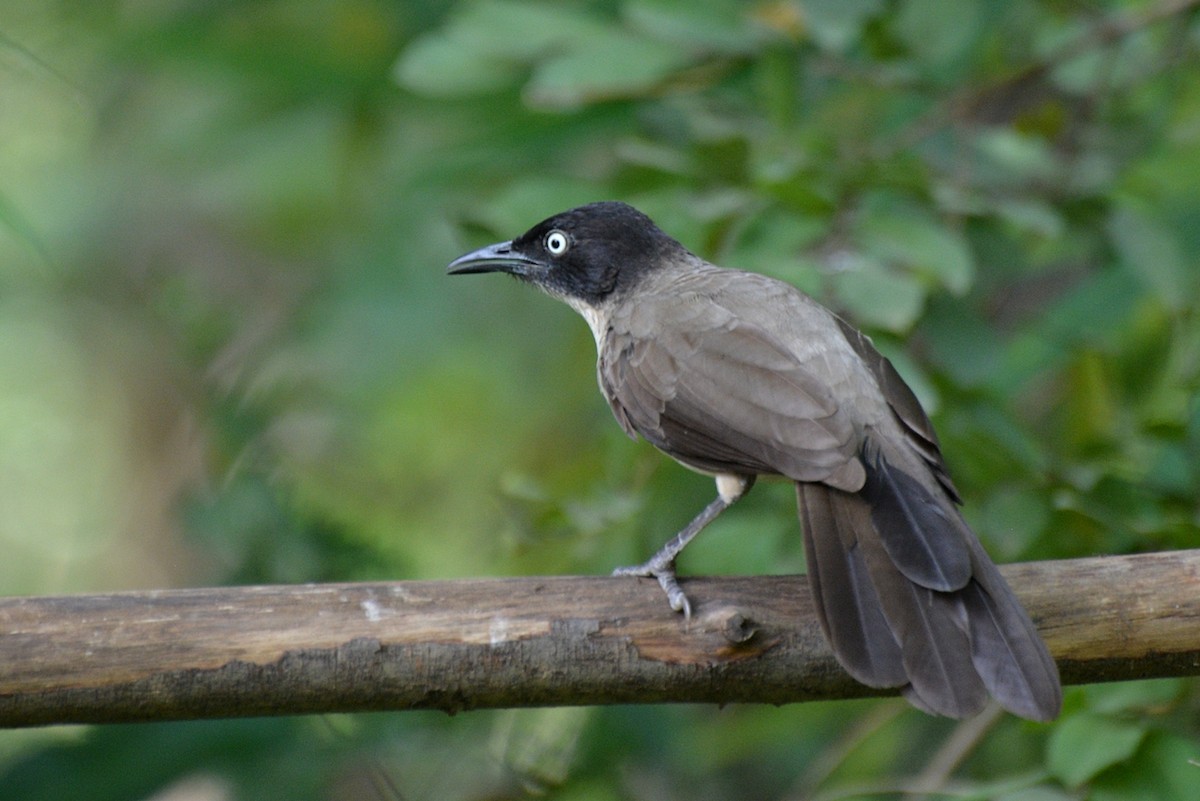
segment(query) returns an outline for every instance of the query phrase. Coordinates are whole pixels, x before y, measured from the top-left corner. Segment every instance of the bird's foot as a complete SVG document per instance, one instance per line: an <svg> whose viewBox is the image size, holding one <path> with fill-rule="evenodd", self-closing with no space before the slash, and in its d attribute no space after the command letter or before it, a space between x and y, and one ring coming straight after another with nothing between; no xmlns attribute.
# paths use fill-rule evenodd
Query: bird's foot
<svg viewBox="0 0 1200 801"><path fill-rule="evenodd" d="M612 576L627 576L650 577L656 578L667 596L668 602L672 610L683 613L686 620L691 618L691 604L678 582L676 575L674 560L664 560L653 558L647 562L641 565L617 568L613 571Z"/></svg>

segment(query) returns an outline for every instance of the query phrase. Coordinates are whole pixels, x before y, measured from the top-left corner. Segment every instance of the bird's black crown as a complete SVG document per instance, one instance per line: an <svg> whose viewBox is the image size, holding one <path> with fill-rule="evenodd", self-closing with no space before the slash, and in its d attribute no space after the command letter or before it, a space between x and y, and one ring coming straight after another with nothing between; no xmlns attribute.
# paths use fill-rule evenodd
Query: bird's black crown
<svg viewBox="0 0 1200 801"><path fill-rule="evenodd" d="M627 291L645 274L663 265L666 260L687 253L681 245L658 228L649 217L626 203L605 201L584 205L552 216L534 226L512 242L512 250L545 266L545 270L531 271L521 276L541 286L550 293L580 300L594 305L613 295Z"/></svg>

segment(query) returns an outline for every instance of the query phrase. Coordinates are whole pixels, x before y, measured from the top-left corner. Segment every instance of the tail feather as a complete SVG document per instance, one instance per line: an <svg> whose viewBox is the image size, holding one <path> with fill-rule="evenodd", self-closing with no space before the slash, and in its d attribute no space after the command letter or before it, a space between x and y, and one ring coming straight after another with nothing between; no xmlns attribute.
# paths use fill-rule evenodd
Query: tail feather
<svg viewBox="0 0 1200 801"><path fill-rule="evenodd" d="M1014 713L1038 721L1056 717L1062 702L1057 668L1023 609L953 505L940 503L918 479L891 465L878 452L865 461L868 477L864 490L855 495L820 484L797 483L813 595L823 627L837 658L855 678L873 687L900 687L916 706L938 714L964 718L981 710L989 694ZM932 504L940 513L929 513Z"/></svg>
<svg viewBox="0 0 1200 801"><path fill-rule="evenodd" d="M866 481L860 494L869 502L878 537L887 550L895 566L910 580L922 586L941 591L950 591L962 588L971 576L972 566L971 552L968 543L973 538L948 498L939 499L917 479L901 469L893 467L877 447L872 445L864 449Z"/></svg>
<svg viewBox="0 0 1200 801"><path fill-rule="evenodd" d="M901 647L903 667L911 685L911 694L917 696L926 707L939 714L955 717L967 717L979 711L987 701L987 691L972 663L966 617L956 593L937 592L912 581L896 566L873 526L860 536L870 573L879 597L884 600L882 612ZM867 505L865 500L857 498L857 502Z"/></svg>
<svg viewBox="0 0 1200 801"><path fill-rule="evenodd" d="M857 529L870 525L869 510L852 496L814 484L796 483L811 587L821 626L843 666L856 680L873 687L899 687L909 682L901 658L900 647L887 621L860 548L855 540ZM821 532L822 536L813 537L811 532Z"/></svg>
<svg viewBox="0 0 1200 801"><path fill-rule="evenodd" d="M962 593L970 625L973 662L984 682L1000 704L1013 713L1032 720L1048 721L1056 717L1061 707L1062 694L1057 667L1033 624L994 565L976 541L974 545L975 578Z"/></svg>

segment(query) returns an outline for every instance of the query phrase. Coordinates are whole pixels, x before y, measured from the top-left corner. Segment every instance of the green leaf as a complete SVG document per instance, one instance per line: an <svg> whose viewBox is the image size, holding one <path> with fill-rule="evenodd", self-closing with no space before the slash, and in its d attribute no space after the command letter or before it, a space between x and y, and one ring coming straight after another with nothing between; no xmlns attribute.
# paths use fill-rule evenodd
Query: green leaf
<svg viewBox="0 0 1200 801"><path fill-rule="evenodd" d="M928 353L939 368L948 372L955 382L967 386L977 386L999 381L1000 358L1004 352L1003 343L994 328L988 325L973 308L953 299L944 296L934 298L923 321L922 330L928 341Z"/></svg>
<svg viewBox="0 0 1200 801"><path fill-rule="evenodd" d="M932 277L953 293L962 294L970 287L975 271L973 256L965 239L961 233L914 209L901 208L881 210L868 214L858 227L857 240L867 250L879 258L912 268L918 272Z"/></svg>
<svg viewBox="0 0 1200 801"><path fill-rule="evenodd" d="M446 36L430 35L416 40L403 53L393 68L393 77L398 84L416 93L443 97L480 94L515 84L523 70L519 62L496 59L484 52L465 48Z"/></svg>
<svg viewBox="0 0 1200 801"><path fill-rule="evenodd" d="M1168 308L1178 311L1195 304L1195 282L1191 276L1196 266L1186 258L1177 235L1147 204L1126 198L1118 202L1108 221L1109 233L1124 265L1154 291Z"/></svg>
<svg viewBox="0 0 1200 801"><path fill-rule="evenodd" d="M597 188L589 183L556 175L552 176L535 175L511 183L480 212L480 221L488 225L498 236L507 237L515 236L550 215L597 199Z"/></svg>
<svg viewBox="0 0 1200 801"><path fill-rule="evenodd" d="M1144 744L1133 758L1097 778L1089 793L1089 801L1175 801L1194 798L1200 783L1200 765L1196 765L1199 752L1196 740L1158 731L1149 733Z"/></svg>
<svg viewBox="0 0 1200 801"><path fill-rule="evenodd" d="M1115 713L1166 707L1176 703L1184 686L1183 680L1173 679L1146 680L1092 685L1086 688L1089 709L1102 713Z"/></svg>
<svg viewBox="0 0 1200 801"><path fill-rule="evenodd" d="M850 311L857 325L878 327L895 332L903 332L910 328L922 311L926 295L924 287L911 275L887 269L871 257L863 255L846 255L844 268L833 276L834 290L838 299Z"/></svg>
<svg viewBox="0 0 1200 801"><path fill-rule="evenodd" d="M534 105L562 109L574 108L594 101L640 93L661 83L674 72L694 60L700 48L685 36L674 41L653 38L625 28L618 20L607 20L557 5L489 0L465 6L445 27L414 42L401 57L394 69L395 78L408 89L436 96L471 95L514 84L527 68L533 71L525 88L527 100ZM639 19L654 31L657 15Z"/></svg>
<svg viewBox="0 0 1200 801"><path fill-rule="evenodd" d="M7 229L19 241L23 242L38 255L43 263L49 264L51 259L46 247L33 224L28 220L15 203L0 192L0 229ZM10 268L11 264L5 263L1 269Z"/></svg>
<svg viewBox="0 0 1200 801"><path fill-rule="evenodd" d="M1164 58L1162 37L1150 35L1146 30L1139 30L1122 37L1108 47L1088 47L1079 55L1055 67L1050 74L1055 84L1070 93L1084 96L1100 91L1112 91L1117 88L1129 86L1145 80L1145 76L1156 68L1156 63ZM1088 35L1086 27L1080 26L1070 33L1074 39Z"/></svg>
<svg viewBox="0 0 1200 801"><path fill-rule="evenodd" d="M688 3L680 3L675 0L637 0L626 5L623 10L625 16L635 28L663 41L671 41L722 53L741 54L754 51L766 36L761 27L751 24L750 13L754 7L735 0L694 0Z"/></svg>
<svg viewBox="0 0 1200 801"><path fill-rule="evenodd" d="M860 36L868 21L880 13L883 7L882 0L808 0L802 5L807 25L817 43L828 50L841 51L848 49Z"/></svg>
<svg viewBox="0 0 1200 801"><path fill-rule="evenodd" d="M1060 210L1044 200L1033 198L1014 198L998 201L995 206L995 214L1007 224L1013 226L1018 232L1030 234L1048 239L1058 238L1064 235L1066 225L1064 217Z"/></svg>
<svg viewBox="0 0 1200 801"><path fill-rule="evenodd" d="M797 266L804 250L828 232L830 222L824 218L773 209L753 215L739 235L731 251L726 258L728 266L764 273L786 280L795 281L799 272ZM805 283L807 291L816 289L816 282L811 280ZM808 278L816 274L809 272Z"/></svg>
<svg viewBox="0 0 1200 801"><path fill-rule="evenodd" d="M1136 751L1146 734L1145 730L1133 724L1122 723L1105 716L1082 712L1059 722L1048 744L1047 762L1051 772L1069 786L1078 786L1094 777L1105 769L1130 758Z"/></svg>
<svg viewBox="0 0 1200 801"><path fill-rule="evenodd" d="M692 54L682 47L616 29L575 41L558 56L545 61L536 69L526 89L526 98L535 105L568 109L596 101L639 94L661 83L670 75L693 60Z"/></svg>
<svg viewBox="0 0 1200 801"><path fill-rule="evenodd" d="M986 166L996 174L996 182L1012 184L1038 181L1045 182L1054 181L1060 170L1060 163L1052 149L1043 139L1006 128L988 129L975 138L975 145Z"/></svg>
<svg viewBox="0 0 1200 801"><path fill-rule="evenodd" d="M1128 327L1139 297L1139 287L1137 279L1127 271L1108 269L1095 271L1084 276L1066 293L1053 304L1052 313L1042 317L1040 334L1050 341L1075 346L1081 343L1101 343L1114 349Z"/></svg>
<svg viewBox="0 0 1200 801"><path fill-rule="evenodd" d="M602 22L573 10L549 4L503 0L484 0L462 6L444 27L417 39L401 55L393 70L395 80L410 90L435 96L449 96L478 94L511 84L537 59L559 49L568 49L576 44L607 35L610 29Z"/></svg>
<svg viewBox="0 0 1200 801"><path fill-rule="evenodd" d="M931 67L941 67L963 56L976 42L986 17L984 4L976 0L957 0L951 4L937 0L909 0L902 5L896 20L896 30L912 52ZM946 79L952 76L942 75Z"/></svg>

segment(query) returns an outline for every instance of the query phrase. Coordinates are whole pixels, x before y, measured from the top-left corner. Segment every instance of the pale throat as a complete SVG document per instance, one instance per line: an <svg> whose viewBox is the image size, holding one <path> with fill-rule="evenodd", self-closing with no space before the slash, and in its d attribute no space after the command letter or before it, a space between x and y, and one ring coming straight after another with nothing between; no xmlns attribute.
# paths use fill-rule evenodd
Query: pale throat
<svg viewBox="0 0 1200 801"><path fill-rule="evenodd" d="M593 334L599 351L609 323L610 311L604 307L598 308L578 298L570 297L561 298L586 320Z"/></svg>

